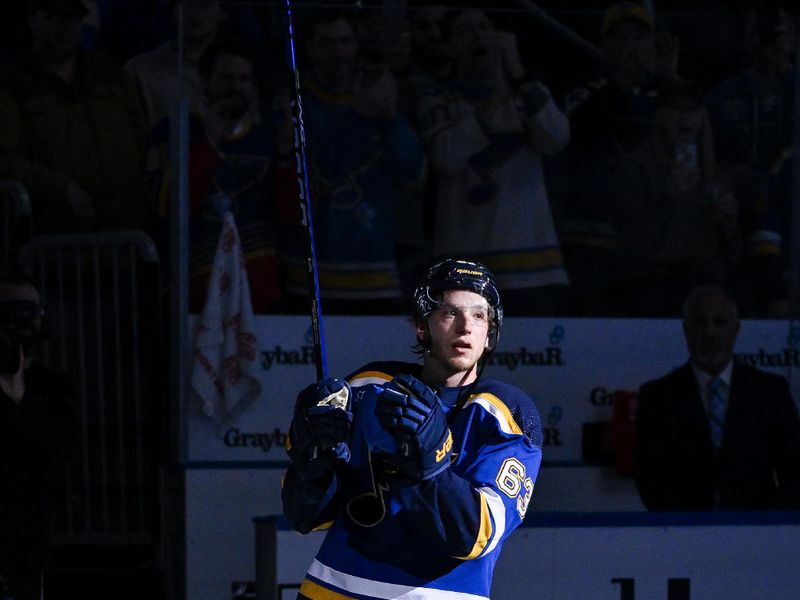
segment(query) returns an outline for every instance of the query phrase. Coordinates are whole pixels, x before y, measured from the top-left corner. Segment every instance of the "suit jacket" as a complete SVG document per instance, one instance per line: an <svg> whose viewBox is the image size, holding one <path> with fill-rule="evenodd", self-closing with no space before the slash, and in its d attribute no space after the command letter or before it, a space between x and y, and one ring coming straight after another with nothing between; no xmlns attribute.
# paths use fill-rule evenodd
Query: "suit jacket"
<svg viewBox="0 0 800 600"><path fill-rule="evenodd" d="M636 419L635 476L637 487L645 506L650 510L748 510L800 508L800 421L785 378L736 362L733 367L722 442L718 453L713 446L706 412L694 372L688 363L665 376L643 384L639 391Z"/></svg>

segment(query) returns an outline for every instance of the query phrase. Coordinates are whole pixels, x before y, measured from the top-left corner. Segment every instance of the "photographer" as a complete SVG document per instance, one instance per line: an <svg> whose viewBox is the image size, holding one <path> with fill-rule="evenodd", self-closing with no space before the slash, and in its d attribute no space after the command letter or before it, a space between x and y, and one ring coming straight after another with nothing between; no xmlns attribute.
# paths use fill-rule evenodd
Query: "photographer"
<svg viewBox="0 0 800 600"><path fill-rule="evenodd" d="M51 515L50 506L51 488L57 468L67 460L77 441L77 423L70 405L74 397L72 386L66 374L55 371L36 363L34 356L35 345L44 338L43 313L38 292L28 279L14 276L0 279L0 481L3 489L0 495L0 598L14 600L41 599L42 575L45 566Z"/></svg>

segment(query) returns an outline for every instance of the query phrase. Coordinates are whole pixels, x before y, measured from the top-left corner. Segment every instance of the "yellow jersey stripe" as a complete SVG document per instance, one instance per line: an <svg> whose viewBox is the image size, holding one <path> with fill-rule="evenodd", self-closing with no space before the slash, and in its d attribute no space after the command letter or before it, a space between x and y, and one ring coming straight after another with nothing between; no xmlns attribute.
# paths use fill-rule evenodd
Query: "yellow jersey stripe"
<svg viewBox="0 0 800 600"><path fill-rule="evenodd" d="M490 269L494 272L513 270L537 270L563 266L563 258L559 247L554 247L518 253L514 253L490 255L483 256L482 262Z"/></svg>
<svg viewBox="0 0 800 600"><path fill-rule="evenodd" d="M331 520L314 527L312 531L318 531L330 529L334 522L334 520Z"/></svg>
<svg viewBox="0 0 800 600"><path fill-rule="evenodd" d="M779 246L775 244L768 242L764 242L760 243L751 245L751 250L753 254L761 256L769 255L772 256L778 256L781 254Z"/></svg>
<svg viewBox="0 0 800 600"><path fill-rule="evenodd" d="M488 504L484 495L480 493L480 501L481 505L480 510L481 514L480 521L480 525L476 541L472 549L468 555L456 558L464 560L468 560L476 558L480 556L492 536L492 520L489 511Z"/></svg>
<svg viewBox="0 0 800 600"><path fill-rule="evenodd" d="M523 431L514 419L509 409L497 396L487 393L483 393L476 395L472 395L465 404L465 407L473 403L479 404L497 420L503 432L522 435Z"/></svg>
<svg viewBox="0 0 800 600"><path fill-rule="evenodd" d="M344 596L339 593L324 589L320 592L316 591L327 585L344 590L358 597L383 598L400 598L411 600L487 600L485 597L470 593L424 587L414 587L406 585L388 583L352 575L330 568L315 559L309 569L308 576L320 581L322 585L304 587L314 582L307 578L301 587L301 592L314 600L350 600L348 596Z"/></svg>
<svg viewBox="0 0 800 600"><path fill-rule="evenodd" d="M300 593L314 600L354 600L351 596L347 596L323 587L305 578L300 588Z"/></svg>

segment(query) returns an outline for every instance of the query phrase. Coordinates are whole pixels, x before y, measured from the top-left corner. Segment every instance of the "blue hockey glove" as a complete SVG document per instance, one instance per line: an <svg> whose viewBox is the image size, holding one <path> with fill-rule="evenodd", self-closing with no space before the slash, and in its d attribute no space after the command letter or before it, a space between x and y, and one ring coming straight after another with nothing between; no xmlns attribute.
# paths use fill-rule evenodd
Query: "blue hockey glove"
<svg viewBox="0 0 800 600"><path fill-rule="evenodd" d="M377 402L376 414L382 427L393 435L398 442L398 449L394 458L400 469L406 476L415 481L423 481L431 478L448 468L453 442L452 435L448 427L443 407L440 400L434 391L413 376L402 374L385 384Z"/></svg>
<svg viewBox="0 0 800 600"><path fill-rule="evenodd" d="M287 441L287 452L293 461L304 466L304 470L309 477L317 477L334 468L338 463L350 461L349 443L352 414L350 410L350 387L345 381L331 378L326 378L303 389L298 395Z"/></svg>

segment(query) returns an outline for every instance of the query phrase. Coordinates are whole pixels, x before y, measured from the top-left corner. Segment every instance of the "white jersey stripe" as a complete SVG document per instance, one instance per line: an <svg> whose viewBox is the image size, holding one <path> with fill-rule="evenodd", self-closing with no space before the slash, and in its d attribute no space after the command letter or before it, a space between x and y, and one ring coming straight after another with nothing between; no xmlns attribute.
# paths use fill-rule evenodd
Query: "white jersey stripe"
<svg viewBox="0 0 800 600"><path fill-rule="evenodd" d="M427 588L419 588L376 581L347 574L330 568L315 559L308 571L308 575L324 582L345 590L350 594L359 594L384 599L409 600L487 600L484 596L460 592Z"/></svg>
<svg viewBox="0 0 800 600"><path fill-rule="evenodd" d="M499 494L493 489L489 487L479 488L479 492L483 495L487 502L490 513L494 521L492 535L485 549L481 554L482 557L493 551L505 533L506 523L506 508L504 503Z"/></svg>
<svg viewBox="0 0 800 600"><path fill-rule="evenodd" d="M475 403L483 408L496 419L502 432L509 434L523 434L519 426L514 420L509 410L501 400L492 394L481 395L473 396L465 403L465 407Z"/></svg>

